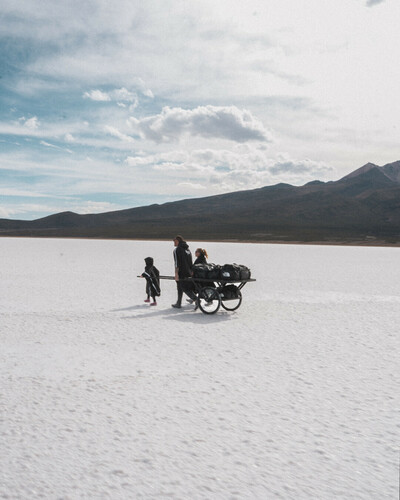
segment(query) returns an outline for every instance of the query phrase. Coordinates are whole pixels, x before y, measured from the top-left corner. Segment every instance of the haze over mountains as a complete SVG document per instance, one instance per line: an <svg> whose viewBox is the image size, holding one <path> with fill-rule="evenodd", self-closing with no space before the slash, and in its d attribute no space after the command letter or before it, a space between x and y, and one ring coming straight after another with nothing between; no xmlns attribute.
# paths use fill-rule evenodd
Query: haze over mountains
<svg viewBox="0 0 400 500"><path fill-rule="evenodd" d="M224 240L326 242L357 243L372 242L394 244L400 243L400 161L381 166L369 163L337 181L324 182L314 181L300 187L283 184L196 199L191 199L99 214L80 215L72 212L64 212L32 221L24 221L0 219L0 236L72 237L169 239L176 233L182 233L187 239L204 240Z"/></svg>

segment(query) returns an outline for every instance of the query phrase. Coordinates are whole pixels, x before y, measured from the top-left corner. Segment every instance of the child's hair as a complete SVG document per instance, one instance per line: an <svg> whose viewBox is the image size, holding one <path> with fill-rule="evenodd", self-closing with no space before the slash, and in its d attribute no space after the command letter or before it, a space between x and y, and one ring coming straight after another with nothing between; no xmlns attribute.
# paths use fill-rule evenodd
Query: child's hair
<svg viewBox="0 0 400 500"><path fill-rule="evenodd" d="M208 255L206 249L199 248L195 250L197 251L195 252L198 252L206 258L208 258Z"/></svg>

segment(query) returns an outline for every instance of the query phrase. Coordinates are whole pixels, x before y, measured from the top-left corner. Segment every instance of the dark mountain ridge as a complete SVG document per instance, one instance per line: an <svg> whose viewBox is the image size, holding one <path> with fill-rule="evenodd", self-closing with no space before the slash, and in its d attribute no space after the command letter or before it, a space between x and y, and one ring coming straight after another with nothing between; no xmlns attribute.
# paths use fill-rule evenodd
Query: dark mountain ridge
<svg viewBox="0 0 400 500"><path fill-rule="evenodd" d="M363 242L400 243L400 160L380 167L369 163L337 181L324 182L313 181L299 187L286 184L281 184L243 191L134 208L98 214L81 215L71 212L63 212L32 221L24 221L0 219L0 236L42 236L112 238L147 238L164 239L178 232L193 240L222 239L260 241L290 241Z"/></svg>

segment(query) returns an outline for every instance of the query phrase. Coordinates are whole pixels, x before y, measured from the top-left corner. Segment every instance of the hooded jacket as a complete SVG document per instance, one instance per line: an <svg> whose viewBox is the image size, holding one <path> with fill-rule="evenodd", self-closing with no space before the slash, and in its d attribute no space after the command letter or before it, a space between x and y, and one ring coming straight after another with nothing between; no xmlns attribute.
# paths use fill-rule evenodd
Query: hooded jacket
<svg viewBox="0 0 400 500"><path fill-rule="evenodd" d="M159 296L161 291L160 288L159 271L154 265L154 260L151 256L144 259L146 264L144 273L141 274L146 279L147 283L146 290L147 294L153 296Z"/></svg>
<svg viewBox="0 0 400 500"><path fill-rule="evenodd" d="M187 243L181 240L178 245L173 252L175 269L176 267L178 270L178 274L180 279L191 277L192 267L192 256L191 252Z"/></svg>
<svg viewBox="0 0 400 500"><path fill-rule="evenodd" d="M207 264L207 260L204 254L202 254L198 257L197 257L194 263L194 265L201 264Z"/></svg>

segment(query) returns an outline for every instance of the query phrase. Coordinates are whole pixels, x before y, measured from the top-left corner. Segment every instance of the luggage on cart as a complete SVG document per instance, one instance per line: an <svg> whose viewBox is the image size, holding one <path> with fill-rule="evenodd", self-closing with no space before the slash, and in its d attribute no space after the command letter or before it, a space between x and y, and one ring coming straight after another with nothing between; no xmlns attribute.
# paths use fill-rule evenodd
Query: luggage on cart
<svg viewBox="0 0 400 500"><path fill-rule="evenodd" d="M226 285L222 287L220 293L222 301L223 300L233 300L238 298L240 293L240 292L237 286L233 284L229 284L231 285Z"/></svg>
<svg viewBox="0 0 400 500"><path fill-rule="evenodd" d="M240 271L240 279L242 280L246 280L251 278L251 270L247 267L243 265L239 265Z"/></svg>
<svg viewBox="0 0 400 500"><path fill-rule="evenodd" d="M221 271L220 276L221 279L242 280L246 280L251 278L251 272L249 268L243 265L231 264L226 264L221 267Z"/></svg>
<svg viewBox="0 0 400 500"><path fill-rule="evenodd" d="M227 280L231 279L232 280L239 280L240 278L240 267L235 264L224 264L221 269L220 278Z"/></svg>
<svg viewBox="0 0 400 500"><path fill-rule="evenodd" d="M210 263L209 264L201 263L202 264L197 264L192 267L193 278L202 279L212 280L220 278L220 266Z"/></svg>

